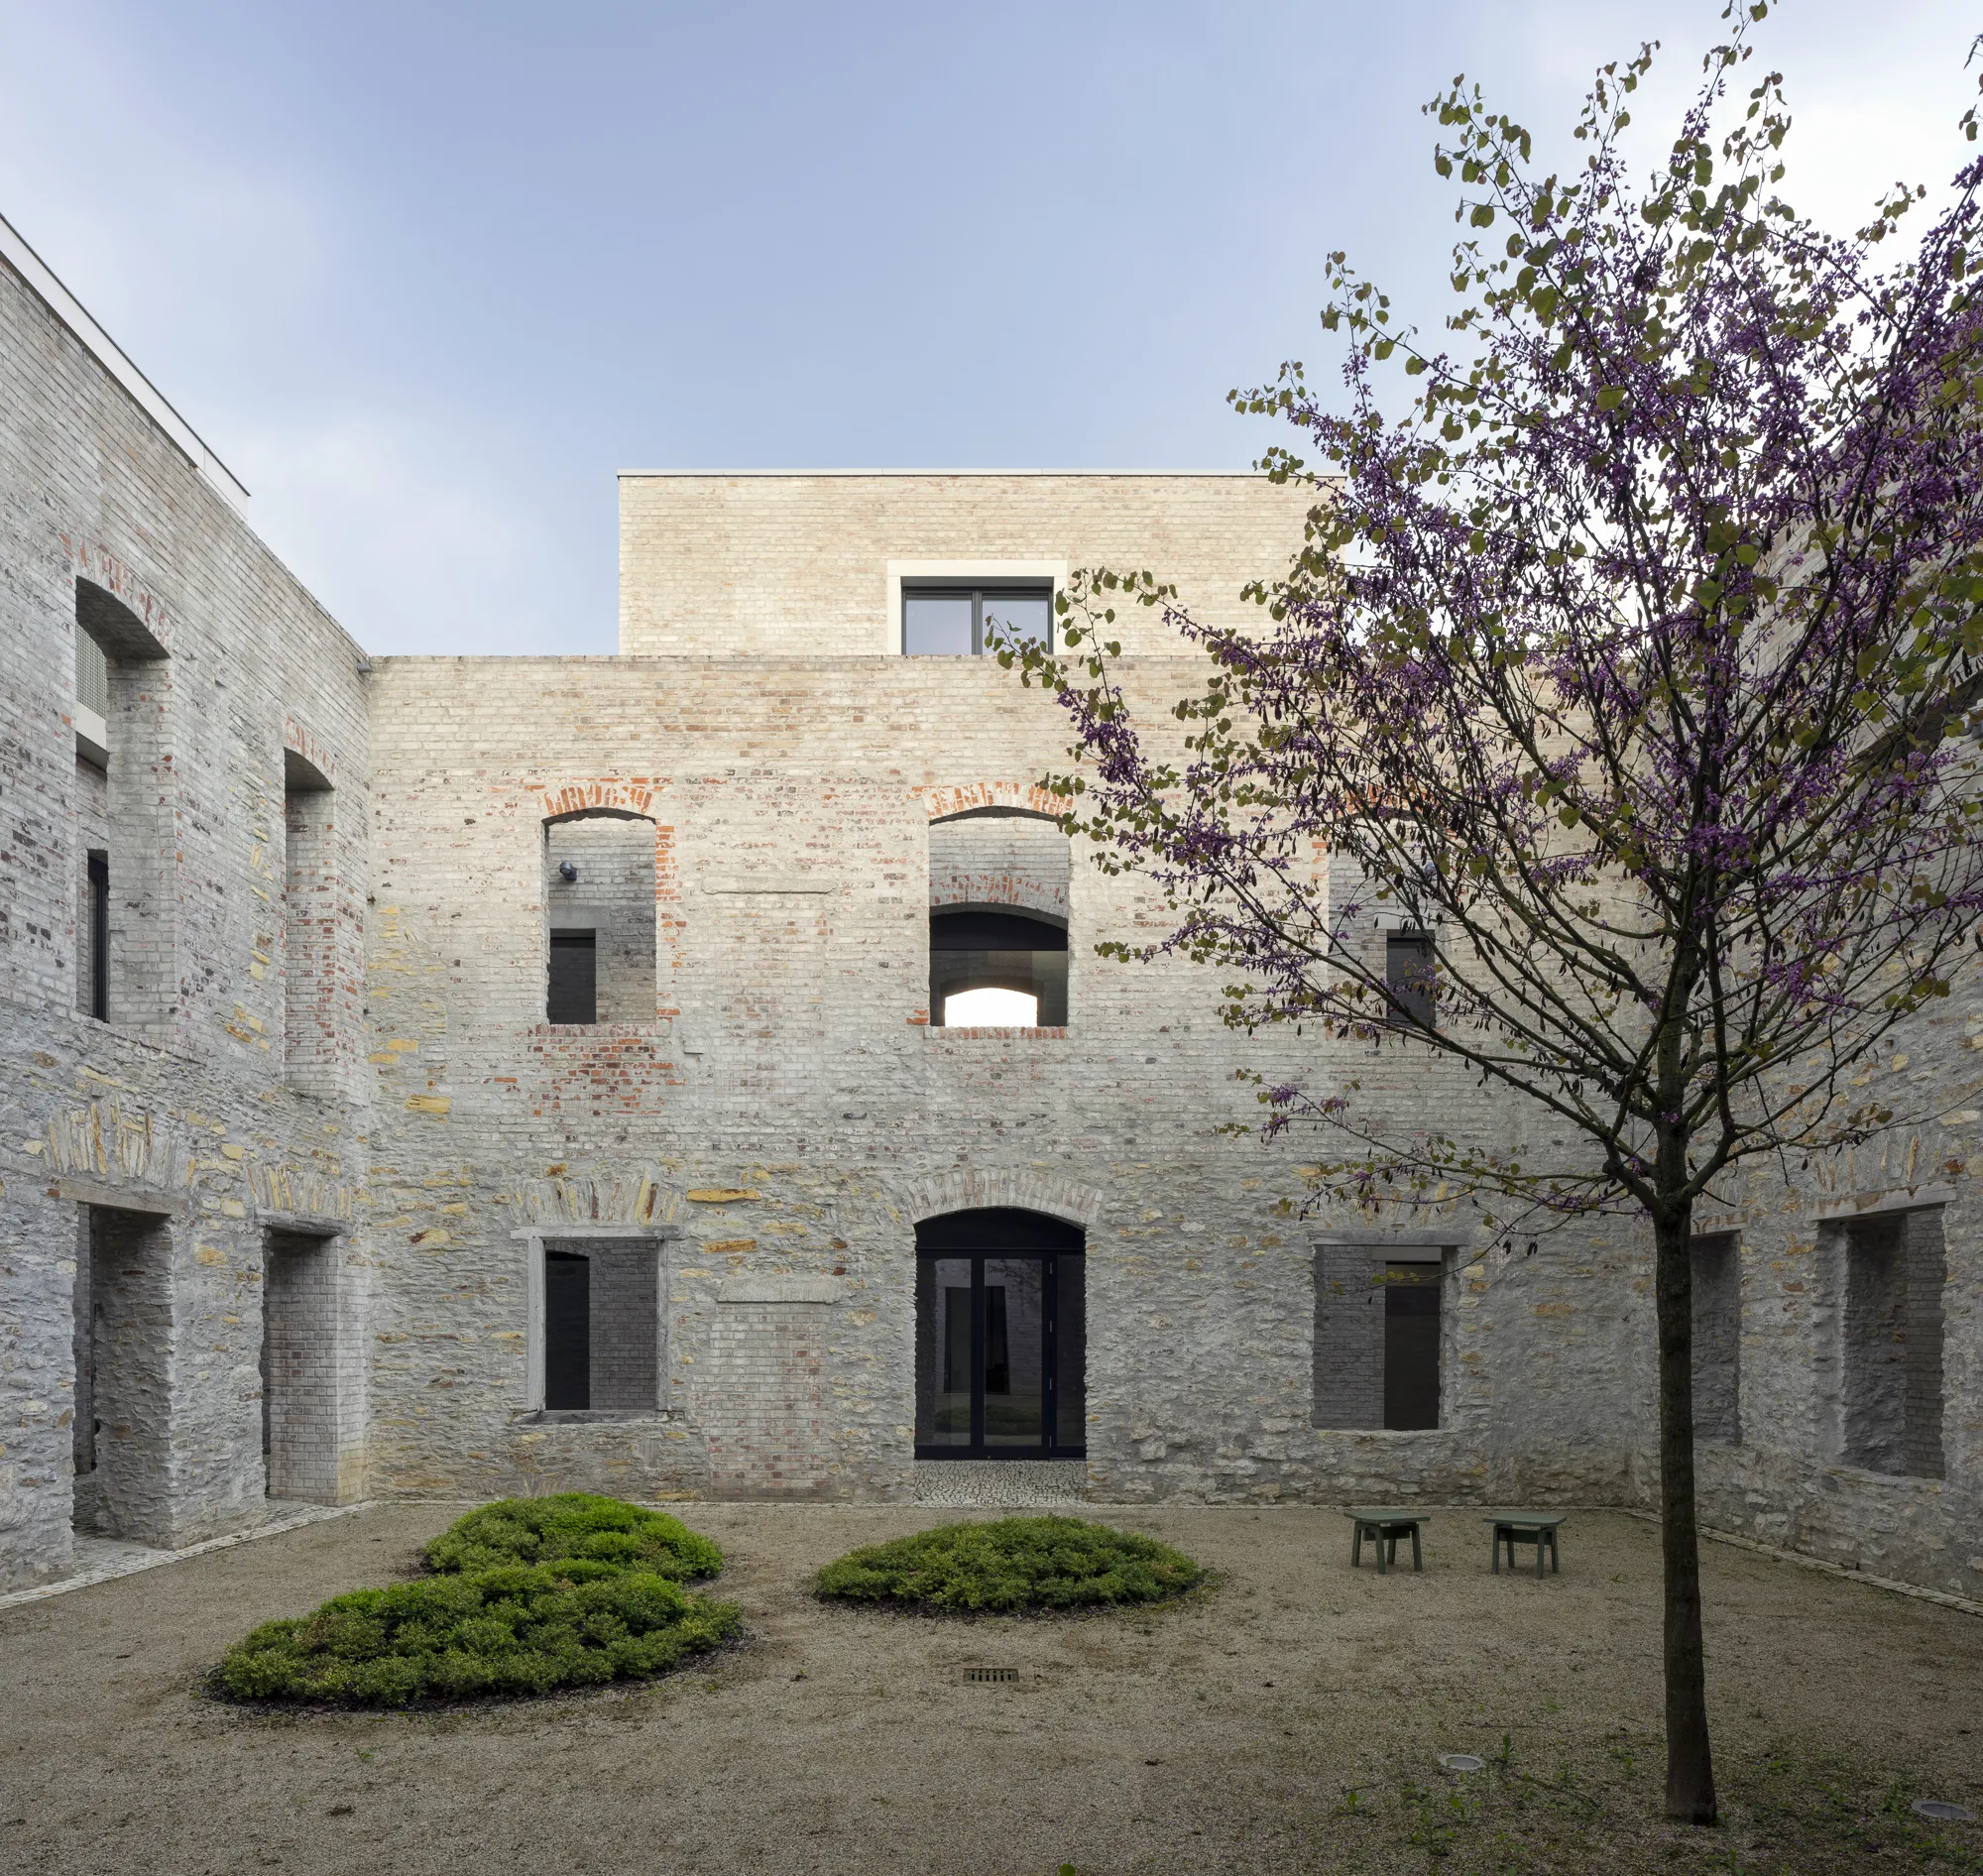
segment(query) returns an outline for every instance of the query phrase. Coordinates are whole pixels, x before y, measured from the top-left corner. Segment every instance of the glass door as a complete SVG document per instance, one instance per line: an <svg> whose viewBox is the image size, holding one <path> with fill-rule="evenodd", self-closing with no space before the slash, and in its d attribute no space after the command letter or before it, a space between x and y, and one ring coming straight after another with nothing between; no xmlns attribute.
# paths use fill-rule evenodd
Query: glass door
<svg viewBox="0 0 1983 1876"><path fill-rule="evenodd" d="M974 1253L963 1255L923 1255L918 1258L916 1449L919 1457L986 1458L1081 1457L1085 1450L1083 1257L1078 1254Z"/></svg>

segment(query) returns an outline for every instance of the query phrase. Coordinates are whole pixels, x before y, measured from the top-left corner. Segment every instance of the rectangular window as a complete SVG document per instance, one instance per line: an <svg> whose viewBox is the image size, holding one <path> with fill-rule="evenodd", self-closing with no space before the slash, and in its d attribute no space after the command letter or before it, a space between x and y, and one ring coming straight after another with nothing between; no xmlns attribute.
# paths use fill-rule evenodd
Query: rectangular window
<svg viewBox="0 0 1983 1876"><path fill-rule="evenodd" d="M1434 945L1430 936L1421 932L1395 932L1386 937L1386 987L1390 1004L1388 1019L1393 1026L1432 1029L1435 1021L1436 988Z"/></svg>
<svg viewBox="0 0 1983 1876"><path fill-rule="evenodd" d="M1945 1254L1940 1207L1855 1220L1844 1226L1843 1397L1844 1458L1850 1464L1894 1475L1943 1477L1942 1423L1943 1299Z"/></svg>
<svg viewBox="0 0 1983 1876"><path fill-rule="evenodd" d="M597 1020L596 932L586 931L552 931L549 935L547 1021L556 1024L594 1024Z"/></svg>
<svg viewBox="0 0 1983 1876"><path fill-rule="evenodd" d="M1382 1245L1329 1243L1316 1253L1313 1360L1313 1423L1317 1428L1413 1431L1438 1429L1441 1414L1443 1252Z"/></svg>
<svg viewBox="0 0 1983 1876"><path fill-rule="evenodd" d="M545 1412L653 1413L659 1406L660 1284L658 1243L652 1239L579 1238L546 1245L543 1250L542 1366Z"/></svg>
<svg viewBox="0 0 1983 1876"><path fill-rule="evenodd" d="M85 948L82 965L86 1014L107 1023L109 1016L109 877L107 853L90 852L86 862L87 906L83 934Z"/></svg>
<svg viewBox="0 0 1983 1876"><path fill-rule="evenodd" d="M990 631L994 628L1003 639L1044 645L1051 645L1052 586L1036 584L980 587L958 584L903 586L902 648L910 656L978 655L987 651Z"/></svg>
<svg viewBox="0 0 1983 1876"><path fill-rule="evenodd" d="M1741 1305L1739 1239L1735 1232L1702 1235L1693 1239L1691 1268L1694 1431L1699 1439L1731 1445L1740 1444L1739 1381Z"/></svg>

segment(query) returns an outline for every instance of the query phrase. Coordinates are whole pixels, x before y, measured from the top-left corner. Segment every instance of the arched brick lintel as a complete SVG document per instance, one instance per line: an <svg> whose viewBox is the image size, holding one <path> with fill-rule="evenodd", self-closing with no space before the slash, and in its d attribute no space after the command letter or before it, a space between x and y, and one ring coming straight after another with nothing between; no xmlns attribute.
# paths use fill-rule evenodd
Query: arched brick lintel
<svg viewBox="0 0 1983 1876"><path fill-rule="evenodd" d="M139 579L130 565L99 542L88 539L79 532L60 531L58 536L69 563L70 575L100 588L130 612L145 636L154 642L151 651L172 652L173 623L167 608ZM134 648L125 654L138 654Z"/></svg>
<svg viewBox="0 0 1983 1876"><path fill-rule="evenodd" d="M525 783L525 792L537 796L540 818L547 821L572 818L593 812L653 819L652 804L660 784L647 778L594 777Z"/></svg>
<svg viewBox="0 0 1983 1876"><path fill-rule="evenodd" d="M983 781L971 783L928 787L922 791L929 820L934 821L969 812L994 808L1016 810L1057 819L1074 808L1072 799L1033 784L1004 781Z"/></svg>
<svg viewBox="0 0 1983 1876"><path fill-rule="evenodd" d="M976 1169L954 1171L920 1180L903 1192L902 1209L912 1224L960 1211L1008 1208L1036 1212L1091 1231L1099 1224L1104 1209L1101 1191L1076 1181L1034 1171Z"/></svg>

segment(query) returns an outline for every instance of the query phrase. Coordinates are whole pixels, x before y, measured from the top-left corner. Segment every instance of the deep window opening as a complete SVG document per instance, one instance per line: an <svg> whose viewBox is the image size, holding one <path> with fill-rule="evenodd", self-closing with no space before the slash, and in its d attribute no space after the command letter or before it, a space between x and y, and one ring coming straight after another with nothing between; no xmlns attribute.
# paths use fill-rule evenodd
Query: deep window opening
<svg viewBox="0 0 1983 1876"><path fill-rule="evenodd" d="M1940 1207L1907 1213L1854 1221L1845 1227L1843 1411L1846 1462L1884 1474L1942 1477L1944 1237Z"/></svg>
<svg viewBox="0 0 1983 1876"><path fill-rule="evenodd" d="M264 1252L262 1378L262 1446L267 1493L272 1497L320 1503L336 1503L339 1471L336 1276L337 1252L332 1238L272 1230L266 1233Z"/></svg>
<svg viewBox="0 0 1983 1876"><path fill-rule="evenodd" d="M919 1457L963 1459L1078 1458L1085 1455L1085 1240L1079 1229L1039 1215L1012 1209L950 1214L918 1226L916 1451Z"/></svg>
<svg viewBox="0 0 1983 1876"><path fill-rule="evenodd" d="M544 828L543 874L546 961L545 1019L561 1024L653 1023L657 1016L656 890L656 827L645 817L600 811L549 821Z"/></svg>
<svg viewBox="0 0 1983 1876"><path fill-rule="evenodd" d="M646 1239L599 1239L544 1246L542 1325L543 1409L550 1412L648 1413L658 1409L660 1368L659 1259L657 1242Z"/></svg>
<svg viewBox="0 0 1983 1876"><path fill-rule="evenodd" d="M159 1543L171 1528L173 1477L167 1351L171 1343L171 1228L164 1218L109 1207L78 1206L72 1329L75 1387L72 1409L73 1520L78 1532Z"/></svg>
<svg viewBox="0 0 1983 1876"><path fill-rule="evenodd" d="M1402 1431L1435 1430L1442 1424L1445 1267L1441 1253L1404 1254L1384 1245L1326 1244L1316 1252L1313 1359L1313 1423L1317 1428Z"/></svg>
<svg viewBox="0 0 1983 1876"><path fill-rule="evenodd" d="M1697 1236L1691 1244L1691 1270L1694 1432L1699 1439L1730 1445L1740 1444L1740 1265L1738 1233L1724 1232Z"/></svg>
<svg viewBox="0 0 1983 1876"><path fill-rule="evenodd" d="M971 584L962 582L905 584L902 589L902 645L904 653L913 656L980 656L989 649L989 632L993 626L1005 641L1050 645L1053 596L1051 583Z"/></svg>
<svg viewBox="0 0 1983 1876"><path fill-rule="evenodd" d="M1023 913L940 907L930 915L930 1020L935 1026L1063 1026L1067 1023L1068 945L1065 927Z"/></svg>

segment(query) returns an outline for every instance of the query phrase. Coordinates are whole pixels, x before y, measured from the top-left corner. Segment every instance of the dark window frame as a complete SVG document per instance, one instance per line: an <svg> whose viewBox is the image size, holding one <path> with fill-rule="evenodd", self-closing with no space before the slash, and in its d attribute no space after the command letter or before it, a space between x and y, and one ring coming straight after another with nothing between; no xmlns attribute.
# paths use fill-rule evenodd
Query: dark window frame
<svg viewBox="0 0 1983 1876"><path fill-rule="evenodd" d="M1055 583L1050 580L919 579L902 583L897 624L901 653L906 656L961 656L967 653L911 652L908 643L908 616L910 604L917 598L969 598L972 602L971 648L968 656L986 655L985 624L988 601L994 607L999 599L1047 600L1047 650L1053 650Z"/></svg>
<svg viewBox="0 0 1983 1876"><path fill-rule="evenodd" d="M1438 962L1434 934L1425 929L1409 927L1385 932L1386 956L1385 964L1386 1023L1396 1029L1433 1031L1437 1029L1438 990ZM1415 950L1421 962L1416 983L1412 976L1394 972L1394 954L1408 946Z"/></svg>

